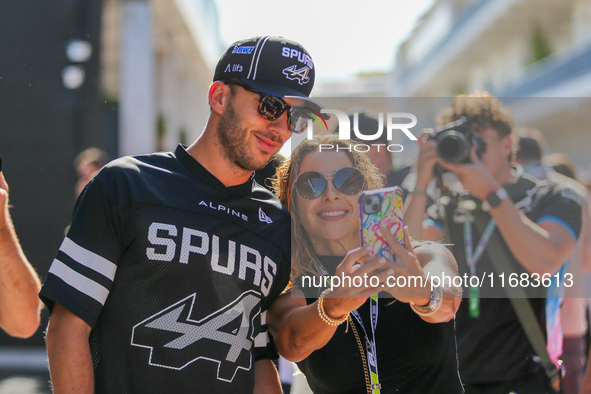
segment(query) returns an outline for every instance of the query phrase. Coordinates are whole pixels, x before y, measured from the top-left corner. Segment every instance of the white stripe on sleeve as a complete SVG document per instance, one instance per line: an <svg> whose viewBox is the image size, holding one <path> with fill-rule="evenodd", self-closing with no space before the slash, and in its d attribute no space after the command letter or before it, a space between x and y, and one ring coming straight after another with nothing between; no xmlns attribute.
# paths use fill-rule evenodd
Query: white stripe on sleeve
<svg viewBox="0 0 591 394"><path fill-rule="evenodd" d="M48 272L55 275L72 287L94 299L103 306L110 292L106 288L99 284L75 271L60 261L55 258Z"/></svg>
<svg viewBox="0 0 591 394"><path fill-rule="evenodd" d="M66 237L61 245L60 250L66 254L78 263L87 267L113 281L114 279L117 268L115 264L104 258L80 246L73 241Z"/></svg>
<svg viewBox="0 0 591 394"><path fill-rule="evenodd" d="M268 333L269 332L265 331L264 332L260 332L255 338L255 347L259 348L263 348L266 347L269 341Z"/></svg>

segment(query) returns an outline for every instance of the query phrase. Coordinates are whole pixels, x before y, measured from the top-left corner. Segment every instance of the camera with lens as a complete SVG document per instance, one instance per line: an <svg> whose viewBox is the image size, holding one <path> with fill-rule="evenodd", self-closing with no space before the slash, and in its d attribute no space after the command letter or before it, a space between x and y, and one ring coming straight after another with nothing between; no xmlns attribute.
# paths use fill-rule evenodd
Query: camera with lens
<svg viewBox="0 0 591 394"><path fill-rule="evenodd" d="M435 140L437 144L437 151L438 155L443 161L456 164L463 163L470 163L470 153L473 146L475 146L477 155L480 158L486 149L486 143L481 139L475 136L469 126L466 118L462 117L458 120L447 124L435 130L429 138Z"/></svg>

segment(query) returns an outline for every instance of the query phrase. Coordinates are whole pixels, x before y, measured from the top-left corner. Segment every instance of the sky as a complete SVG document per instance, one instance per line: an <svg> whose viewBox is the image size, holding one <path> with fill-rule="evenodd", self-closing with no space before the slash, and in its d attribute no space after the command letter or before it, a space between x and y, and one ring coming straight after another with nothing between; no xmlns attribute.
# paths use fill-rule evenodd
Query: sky
<svg viewBox="0 0 591 394"><path fill-rule="evenodd" d="M259 35L279 35L299 42L307 49L314 61L316 68L316 82L342 81L360 72L387 72L393 67L396 48L409 34L420 16L433 4L433 0L302 0L296 1L274 0L217 0L220 17L220 26L222 38L228 46L234 41Z"/></svg>

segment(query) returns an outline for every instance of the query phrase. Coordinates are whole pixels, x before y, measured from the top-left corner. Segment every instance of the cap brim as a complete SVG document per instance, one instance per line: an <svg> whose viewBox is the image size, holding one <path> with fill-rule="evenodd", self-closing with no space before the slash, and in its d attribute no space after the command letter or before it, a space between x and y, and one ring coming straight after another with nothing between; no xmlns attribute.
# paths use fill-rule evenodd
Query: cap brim
<svg viewBox="0 0 591 394"><path fill-rule="evenodd" d="M308 97L292 96L283 96L284 98L288 98L294 100L295 104L292 100L292 106L301 107L312 110L316 114L321 116L326 120L330 119L330 113L321 113L321 110L326 108L318 102ZM300 103L296 102L300 100Z"/></svg>
<svg viewBox="0 0 591 394"><path fill-rule="evenodd" d="M302 93L296 90L284 85L279 84L260 81L246 79L246 78L240 79L245 83L254 88L266 94L281 97L291 96L303 98L307 97Z"/></svg>

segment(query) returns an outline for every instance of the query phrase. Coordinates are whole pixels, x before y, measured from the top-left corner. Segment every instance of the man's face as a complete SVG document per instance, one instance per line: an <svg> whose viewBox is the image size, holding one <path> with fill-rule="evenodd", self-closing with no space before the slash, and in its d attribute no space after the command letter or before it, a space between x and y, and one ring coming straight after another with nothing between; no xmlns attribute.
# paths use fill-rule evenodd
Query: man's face
<svg viewBox="0 0 591 394"><path fill-rule="evenodd" d="M511 139L509 135L499 139L499 133L494 128L487 128L479 132L475 133L475 135L485 141L486 145L486 150L483 154L481 159L483 163L487 168L493 177L497 177L508 165L509 163L508 159L511 152L512 145L511 144Z"/></svg>
<svg viewBox="0 0 591 394"><path fill-rule="evenodd" d="M220 118L218 126L218 137L224 153L228 159L242 169L250 171L262 169L279 150L287 139L292 135L287 126L288 110L277 119L272 121L263 118L258 112L259 95L236 85L226 108ZM290 104L287 98L285 101Z"/></svg>

